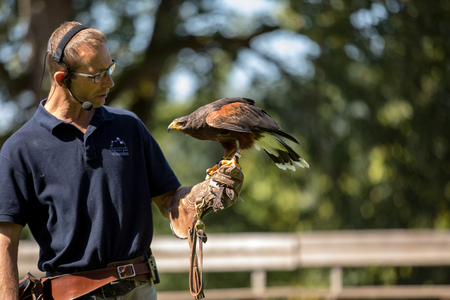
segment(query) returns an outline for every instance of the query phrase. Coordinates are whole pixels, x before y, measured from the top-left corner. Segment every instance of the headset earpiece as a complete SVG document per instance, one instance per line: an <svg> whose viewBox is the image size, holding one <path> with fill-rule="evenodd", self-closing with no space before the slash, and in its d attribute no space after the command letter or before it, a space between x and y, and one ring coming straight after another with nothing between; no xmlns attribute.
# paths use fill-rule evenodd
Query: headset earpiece
<svg viewBox="0 0 450 300"><path fill-rule="evenodd" d="M69 88L70 88L71 80L68 76L66 78L65 76L62 80L62 83L68 87Z"/></svg>

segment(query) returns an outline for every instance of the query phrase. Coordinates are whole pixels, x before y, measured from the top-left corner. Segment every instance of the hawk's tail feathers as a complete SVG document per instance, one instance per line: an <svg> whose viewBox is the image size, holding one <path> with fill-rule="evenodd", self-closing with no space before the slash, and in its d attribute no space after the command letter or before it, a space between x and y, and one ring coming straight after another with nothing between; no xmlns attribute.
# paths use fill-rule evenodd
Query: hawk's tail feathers
<svg viewBox="0 0 450 300"><path fill-rule="evenodd" d="M289 169L295 172L295 164L303 168L309 168L309 164L277 135L272 133L263 133L259 139L255 140L255 148L259 150L259 149L263 148L269 156L275 163L279 168L284 170Z"/></svg>
<svg viewBox="0 0 450 300"><path fill-rule="evenodd" d="M275 132L274 133L276 137L278 135L288 139L298 144L300 143L294 138L294 137L287 133L283 131L280 130Z"/></svg>

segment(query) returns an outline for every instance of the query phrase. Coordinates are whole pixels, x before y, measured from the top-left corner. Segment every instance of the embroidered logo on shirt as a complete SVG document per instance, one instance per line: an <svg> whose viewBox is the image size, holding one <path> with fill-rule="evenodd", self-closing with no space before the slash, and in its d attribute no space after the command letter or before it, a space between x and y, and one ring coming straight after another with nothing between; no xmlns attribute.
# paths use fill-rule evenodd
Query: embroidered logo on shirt
<svg viewBox="0 0 450 300"><path fill-rule="evenodd" d="M118 137L116 139L111 141L111 147L110 145L111 154L113 155L124 156L128 156L129 154L128 148L126 147L126 143Z"/></svg>

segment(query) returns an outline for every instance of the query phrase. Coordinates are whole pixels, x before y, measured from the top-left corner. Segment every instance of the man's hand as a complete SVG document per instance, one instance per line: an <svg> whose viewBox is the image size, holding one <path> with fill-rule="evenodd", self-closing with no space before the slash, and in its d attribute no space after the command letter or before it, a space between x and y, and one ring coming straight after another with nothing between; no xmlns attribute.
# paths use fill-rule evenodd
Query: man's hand
<svg viewBox="0 0 450 300"><path fill-rule="evenodd" d="M172 199L169 210L169 216L172 232L179 238L188 238L188 229L194 225L196 210L197 206L202 206L202 217L213 211L229 207L234 204L237 200L243 184L244 176L241 170L234 166L225 166L216 171L206 180L198 184L191 187L187 187L179 188Z"/></svg>

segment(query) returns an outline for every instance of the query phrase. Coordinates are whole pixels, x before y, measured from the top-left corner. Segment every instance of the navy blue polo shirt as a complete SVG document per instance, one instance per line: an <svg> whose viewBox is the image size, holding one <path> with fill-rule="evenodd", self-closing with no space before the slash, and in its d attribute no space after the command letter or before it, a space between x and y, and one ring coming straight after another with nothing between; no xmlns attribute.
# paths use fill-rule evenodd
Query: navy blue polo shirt
<svg viewBox="0 0 450 300"><path fill-rule="evenodd" d="M106 267L108 263L137 257L147 252L152 240L153 228L151 198L181 186L167 162L157 143L136 115L128 111L104 106L96 109L92 120L85 134L69 123L57 119L43 107L44 100L31 119L5 142L0 153L0 222L11 222L23 225L28 224L33 235L41 249L38 266L43 271L53 271L65 273Z"/></svg>

